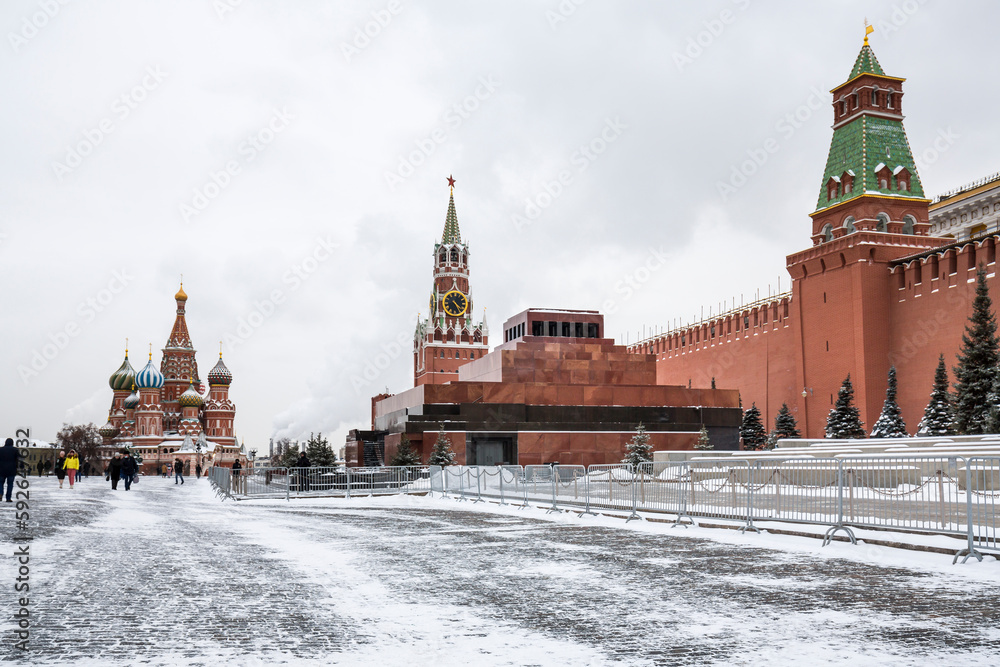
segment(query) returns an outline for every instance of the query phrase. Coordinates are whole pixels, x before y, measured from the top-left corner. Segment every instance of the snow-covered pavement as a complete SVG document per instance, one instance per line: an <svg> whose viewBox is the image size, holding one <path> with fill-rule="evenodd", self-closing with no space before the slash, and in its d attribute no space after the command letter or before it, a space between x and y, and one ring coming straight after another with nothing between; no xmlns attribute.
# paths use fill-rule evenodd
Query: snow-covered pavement
<svg viewBox="0 0 1000 667"><path fill-rule="evenodd" d="M73 491L57 489L55 480L32 478L31 611L31 648L27 657L12 649L14 624L6 610L0 659L28 664L125 665L195 664L514 665L996 664L1000 653L1000 563L994 560L953 566L948 556L842 544L821 548L818 540L633 522L542 512L427 498L325 499L220 503L204 479L177 486L170 479L146 478L130 492L112 492L104 481L91 477ZM15 612L13 546L3 549L3 605ZM0 516L0 536L12 546L14 511L8 505Z"/></svg>

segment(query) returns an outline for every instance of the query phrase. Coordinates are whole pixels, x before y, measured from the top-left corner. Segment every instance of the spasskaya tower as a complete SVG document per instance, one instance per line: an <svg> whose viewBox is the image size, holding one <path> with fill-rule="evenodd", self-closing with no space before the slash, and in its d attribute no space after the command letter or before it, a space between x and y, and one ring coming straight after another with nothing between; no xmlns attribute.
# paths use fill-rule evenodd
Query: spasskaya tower
<svg viewBox="0 0 1000 667"><path fill-rule="evenodd" d="M429 301L429 316L425 319L418 319L414 337L414 385L441 384L458 379L458 368L471 360L479 358L488 352L488 328L485 315L480 323L473 323L473 303L469 283L469 267L470 249L461 237L454 199L455 178L449 177L450 198L441 240L434 245L433 284Z"/></svg>

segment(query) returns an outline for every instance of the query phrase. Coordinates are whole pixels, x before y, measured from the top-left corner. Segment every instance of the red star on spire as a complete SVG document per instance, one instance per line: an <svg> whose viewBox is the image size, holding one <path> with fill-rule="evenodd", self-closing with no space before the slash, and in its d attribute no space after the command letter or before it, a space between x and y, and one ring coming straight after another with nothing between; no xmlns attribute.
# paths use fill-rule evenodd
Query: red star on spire
<svg viewBox="0 0 1000 667"><path fill-rule="evenodd" d="M447 176L447 179L449 186L453 188L455 184L455 180L450 174L448 178Z"/></svg>

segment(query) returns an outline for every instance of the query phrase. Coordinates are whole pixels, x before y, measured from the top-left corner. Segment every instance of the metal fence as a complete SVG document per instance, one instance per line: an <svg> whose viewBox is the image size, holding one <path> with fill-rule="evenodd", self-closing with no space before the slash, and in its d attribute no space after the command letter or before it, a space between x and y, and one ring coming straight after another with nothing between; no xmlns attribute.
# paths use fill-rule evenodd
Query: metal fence
<svg viewBox="0 0 1000 667"><path fill-rule="evenodd" d="M624 464L583 466L567 465L332 468L258 468L236 476L227 468L211 468L208 475L218 495L237 499L248 498L400 494L432 492L475 503L488 499L523 508L532 505L552 511L605 509L628 512L628 520L638 519L640 511L674 514L676 525L694 523L697 517L741 521L741 530L759 531L756 522L773 521L826 525L825 545L839 533L856 544L855 528L884 529L959 537L967 543L954 557L982 559L983 552L1000 552L1000 457L900 455L747 459L723 458L673 462L646 462L635 468Z"/></svg>
<svg viewBox="0 0 1000 667"><path fill-rule="evenodd" d="M208 476L217 493L224 497L235 499L308 497L313 496L392 495L412 493L427 493L430 489L430 472L427 466L352 468L341 466L326 467L290 468L279 467L246 469L236 474L229 468L214 467L209 469Z"/></svg>

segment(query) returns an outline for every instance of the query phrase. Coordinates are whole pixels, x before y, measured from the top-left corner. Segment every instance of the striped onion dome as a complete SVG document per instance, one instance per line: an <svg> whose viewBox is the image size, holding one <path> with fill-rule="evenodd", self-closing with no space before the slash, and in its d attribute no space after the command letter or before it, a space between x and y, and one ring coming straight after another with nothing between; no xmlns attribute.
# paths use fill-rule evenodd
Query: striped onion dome
<svg viewBox="0 0 1000 667"><path fill-rule="evenodd" d="M217 363L208 374L207 378L210 385L229 385L232 381L232 374L224 363L220 353L220 357Z"/></svg>
<svg viewBox="0 0 1000 667"><path fill-rule="evenodd" d="M111 423L109 414L108 422L98 430L98 433L106 440L113 438L119 433L119 429Z"/></svg>
<svg viewBox="0 0 1000 667"><path fill-rule="evenodd" d="M136 391L134 382L132 386L132 391L130 395L124 400L122 405L124 409L134 409L140 405L140 399Z"/></svg>
<svg viewBox="0 0 1000 667"><path fill-rule="evenodd" d="M195 389L192 383L178 398L179 405L183 407L200 407L204 402L203 398Z"/></svg>
<svg viewBox="0 0 1000 667"><path fill-rule="evenodd" d="M164 383L164 378L162 374L152 363L152 355L150 355L150 359L147 364L135 377L136 386L140 389L158 389L162 387Z"/></svg>
<svg viewBox="0 0 1000 667"><path fill-rule="evenodd" d="M114 390L126 390L130 388L135 378L135 372L129 362L126 351L125 359L119 368L109 377L109 385Z"/></svg>

